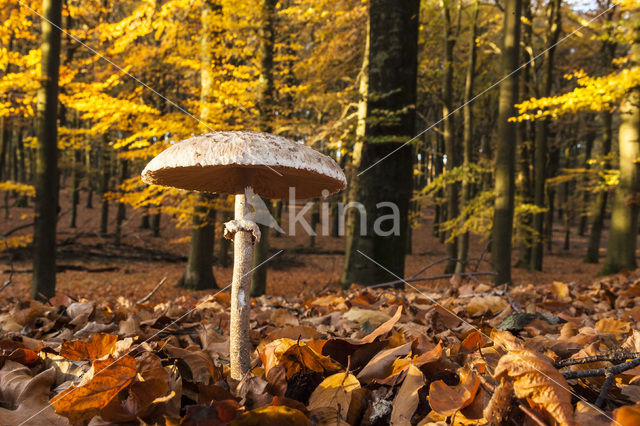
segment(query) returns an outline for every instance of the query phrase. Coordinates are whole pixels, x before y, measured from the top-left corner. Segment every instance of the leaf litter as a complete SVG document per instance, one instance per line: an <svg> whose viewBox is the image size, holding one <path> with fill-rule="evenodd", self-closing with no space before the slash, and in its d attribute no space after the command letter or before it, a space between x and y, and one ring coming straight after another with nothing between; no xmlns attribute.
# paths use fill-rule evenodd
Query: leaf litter
<svg viewBox="0 0 640 426"><path fill-rule="evenodd" d="M640 280L625 273L585 283L559 283L520 285L502 292L480 283L455 279L449 288L442 291L359 287L339 291L329 290L311 298L263 296L252 300L251 333L253 348L251 371L239 382L229 378L229 296L224 293L198 301L186 296L167 303L140 302L122 297L101 302L63 298L49 305L34 301L7 300L0 313L0 424L67 424L258 425L328 425L527 424L540 425L607 424L636 425L640 419Z"/></svg>

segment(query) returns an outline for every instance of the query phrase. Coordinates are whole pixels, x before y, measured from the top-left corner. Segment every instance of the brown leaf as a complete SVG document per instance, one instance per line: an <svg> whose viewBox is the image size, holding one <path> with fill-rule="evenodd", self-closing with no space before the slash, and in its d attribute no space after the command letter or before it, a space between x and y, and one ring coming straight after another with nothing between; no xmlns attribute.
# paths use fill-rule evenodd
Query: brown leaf
<svg viewBox="0 0 640 426"><path fill-rule="evenodd" d="M629 332L630 328L630 323L612 318L603 318L596 323L595 328L600 334L624 334Z"/></svg>
<svg viewBox="0 0 640 426"><path fill-rule="evenodd" d="M93 360L101 358L112 353L115 348L118 337L110 334L93 334L87 342L77 341L68 341L63 343L60 351L60 355L70 360Z"/></svg>
<svg viewBox="0 0 640 426"><path fill-rule="evenodd" d="M297 426L305 426L309 425L309 420L301 411L282 405L271 405L252 410L233 420L230 424L232 426L280 426L284 425Z"/></svg>
<svg viewBox="0 0 640 426"><path fill-rule="evenodd" d="M551 286L551 290L552 294L556 300L561 300L568 299L570 294L568 285L562 282L558 281L554 281Z"/></svg>
<svg viewBox="0 0 640 426"><path fill-rule="evenodd" d="M221 379L222 375L220 369L215 366L211 357L197 346L191 346L185 349L170 345L167 345L164 349L173 358L183 361L190 369L192 376L192 382L200 384L207 384Z"/></svg>
<svg viewBox="0 0 640 426"><path fill-rule="evenodd" d="M56 408L56 413L65 416L73 423L81 422L89 419L96 415L103 408L123 389L128 386L136 375L136 360L132 357L128 355L116 360L110 357L104 360L93 361L93 376L87 383L77 387L73 385L58 395L51 399L50 404Z"/></svg>
<svg viewBox="0 0 640 426"><path fill-rule="evenodd" d="M574 425L573 409L568 385L562 374L555 369L551 360L545 356L526 349L513 350L501 357L494 373L494 378L499 379L504 378L512 380L515 394L519 399L527 399L541 406L561 425Z"/></svg>
<svg viewBox="0 0 640 426"><path fill-rule="evenodd" d="M278 365L282 365L286 370L287 379L290 379L293 375L299 371L312 371L320 373L334 372L342 369L341 365L337 363L330 358L317 353L303 342L298 342L287 338L274 341L266 345L259 353L265 369L265 374L268 376L270 369Z"/></svg>
<svg viewBox="0 0 640 426"><path fill-rule="evenodd" d="M390 420L392 425L411 425L411 419L419 404L419 391L425 384L424 376L418 367L410 364L403 382L393 401L393 407Z"/></svg>
<svg viewBox="0 0 640 426"><path fill-rule="evenodd" d="M379 337L386 334L391 331L400 318L402 313L402 305L400 305L397 310L393 317L388 320L382 324L372 332L368 335L360 339L359 343L371 343Z"/></svg>
<svg viewBox="0 0 640 426"><path fill-rule="evenodd" d="M341 419L346 421L347 415L351 401L351 393L360 387L360 383L354 375L340 372L330 376L321 382L311 395L309 399L308 409L313 412L315 410L328 407L339 413Z"/></svg>
<svg viewBox="0 0 640 426"><path fill-rule="evenodd" d="M394 361L400 357L408 355L411 351L411 342L394 348L392 348L381 351L372 358L359 373L357 377L360 381L367 382L376 379L382 379L388 376L391 372Z"/></svg>
<svg viewBox="0 0 640 426"><path fill-rule="evenodd" d="M625 406L618 408L613 412L614 416L614 420L616 425L625 426L636 426L640 424L640 405L638 404L632 406Z"/></svg>
<svg viewBox="0 0 640 426"><path fill-rule="evenodd" d="M480 381L476 374L465 367L459 371L460 380L459 384L454 386L447 385L444 381L440 380L435 381L430 384L429 393L429 403L433 411L444 416L450 416L456 411L470 404L473 400L479 387Z"/></svg>
<svg viewBox="0 0 640 426"><path fill-rule="evenodd" d="M53 408L48 403L50 388L55 379L55 371L52 367L32 377L29 368L8 359L0 371L0 399L7 408L0 408L0 423L12 425L24 424L61 425L69 425L68 419L56 414Z"/></svg>

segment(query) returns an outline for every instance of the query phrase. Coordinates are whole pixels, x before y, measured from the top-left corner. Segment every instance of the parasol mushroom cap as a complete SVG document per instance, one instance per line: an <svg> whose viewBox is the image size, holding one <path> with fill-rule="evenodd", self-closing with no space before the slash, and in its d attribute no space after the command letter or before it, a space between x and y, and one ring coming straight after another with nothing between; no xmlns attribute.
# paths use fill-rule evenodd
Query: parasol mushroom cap
<svg viewBox="0 0 640 426"><path fill-rule="evenodd" d="M267 198L284 199L289 197L289 187L295 188L296 198L314 198L338 192L346 187L346 179L343 171L333 159L309 147L275 135L250 131L219 131L190 138L170 146L149 162L142 173L142 179L145 183L213 193L238 194L244 193L246 187L251 187L256 194Z"/></svg>

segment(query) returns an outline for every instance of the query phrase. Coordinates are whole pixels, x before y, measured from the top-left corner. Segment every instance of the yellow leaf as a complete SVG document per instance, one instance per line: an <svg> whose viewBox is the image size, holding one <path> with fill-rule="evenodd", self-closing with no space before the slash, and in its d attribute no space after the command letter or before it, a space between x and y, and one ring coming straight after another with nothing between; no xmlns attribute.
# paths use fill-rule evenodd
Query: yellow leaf
<svg viewBox="0 0 640 426"><path fill-rule="evenodd" d="M624 321L611 318L603 318L596 323L595 328L600 334L621 334L628 333L630 329L630 324Z"/></svg>
<svg viewBox="0 0 640 426"><path fill-rule="evenodd" d="M569 298L569 289L568 285L562 282L556 281L554 281L551 286L551 290L553 295L555 299L559 300L563 300L564 299Z"/></svg>
<svg viewBox="0 0 640 426"><path fill-rule="evenodd" d="M354 375L341 372L330 376L321 382L311 395L309 401L308 409L311 411L328 407L339 412L342 419L346 420L351 400L351 393L360 387L360 383Z"/></svg>

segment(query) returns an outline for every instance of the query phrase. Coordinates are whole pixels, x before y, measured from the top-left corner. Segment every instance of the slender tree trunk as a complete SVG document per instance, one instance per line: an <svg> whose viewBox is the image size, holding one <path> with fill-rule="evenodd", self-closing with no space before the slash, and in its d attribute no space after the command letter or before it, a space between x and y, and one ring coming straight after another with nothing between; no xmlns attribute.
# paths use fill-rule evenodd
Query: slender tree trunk
<svg viewBox="0 0 640 426"><path fill-rule="evenodd" d="M117 205L116 221L115 240L115 244L118 245L121 243L122 229L122 224L126 218L126 204L121 201L119 201ZM120 162L120 175L119 182L122 187L125 181L128 177L128 160L122 159Z"/></svg>
<svg viewBox="0 0 640 426"><path fill-rule="evenodd" d="M151 223L151 233L153 237L158 237L160 236L161 222L162 213L161 212L161 206L158 206L156 211L152 218Z"/></svg>
<svg viewBox="0 0 640 426"><path fill-rule="evenodd" d="M230 256L229 256L232 243L230 239L222 238L218 246L217 256L216 256L218 264L223 267L229 267L231 263L230 260ZM233 219L233 212L223 211L222 216L223 216L222 221L224 223L229 221Z"/></svg>
<svg viewBox="0 0 640 426"><path fill-rule="evenodd" d="M25 147L23 131L19 130L16 135L18 135L16 149L17 158L18 160L16 164L17 172L17 181L21 183L27 183L26 176L26 170ZM17 205L23 208L28 207L28 197L24 194L20 194Z"/></svg>
<svg viewBox="0 0 640 426"><path fill-rule="evenodd" d="M515 105L518 100L518 74L513 72L518 68L519 54L520 32L521 0L506 0L504 16L504 37L502 55L501 74L506 77L500 86L499 98L498 127L498 142L496 148L495 188L495 200L491 252L493 268L497 274L495 278L496 284L511 283L511 264L512 236L515 190L515 152L517 123L509 122L509 118L516 114Z"/></svg>
<svg viewBox="0 0 640 426"><path fill-rule="evenodd" d="M79 170L81 159L81 152L77 149L73 149L72 166L72 180L71 203L71 211L70 222L69 224L70 228L76 228L77 216L77 207L79 203Z"/></svg>
<svg viewBox="0 0 640 426"><path fill-rule="evenodd" d="M86 209L93 209L93 196L94 188L93 177L94 175L92 169L91 153L91 149L89 147L85 152L85 173L87 184L87 190Z"/></svg>
<svg viewBox="0 0 640 426"><path fill-rule="evenodd" d="M216 281L213 274L213 256L215 232L215 221L216 213L214 207L215 197L209 194L199 193L195 195L195 204L189 256L186 271L177 286L192 289L208 289L217 287ZM209 103L212 102L212 89L213 79L211 70L214 65L213 48L214 25L213 20L221 7L213 1L207 0L202 3L201 13L202 35L200 42L201 72L201 120L206 123L209 119L210 111Z"/></svg>
<svg viewBox="0 0 640 426"><path fill-rule="evenodd" d="M588 226L590 190L588 187L588 176L583 179L586 188L581 192L583 193L581 202L580 213L580 220L578 228L578 235L584 236ZM590 169L589 159L591 159L591 155L596 134L590 130L585 137L585 155L584 166L586 170Z"/></svg>
<svg viewBox="0 0 640 426"><path fill-rule="evenodd" d="M544 53L545 65L545 74L543 80L543 87L539 97L546 97L550 95L553 80L554 56L556 46L561 30L561 0L551 0L548 7L548 35L546 44L547 48ZM546 166L547 158L547 145L548 123L544 120L539 120L536 124L535 155L534 174L534 202L537 207L541 209L545 209L545 188L547 176ZM539 213L534 215L533 227L538 234L532 248L531 269L541 271L543 266L543 225L544 213Z"/></svg>
<svg viewBox="0 0 640 426"><path fill-rule="evenodd" d="M548 252L552 252L553 246L553 229L555 209L556 188L553 186L547 185L546 190L546 194L548 207L544 217L545 222L542 237L546 242ZM555 148L549 152L549 159L548 176L554 176L559 168L559 161L560 153L559 149Z"/></svg>
<svg viewBox="0 0 640 426"><path fill-rule="evenodd" d="M111 169L111 153L107 135L105 135L103 141L100 161L99 165L100 181L101 209L100 218L100 234L104 236L108 231L109 207L109 201L106 195L110 191Z"/></svg>
<svg viewBox="0 0 640 426"><path fill-rule="evenodd" d="M277 0L262 0L260 36L260 90L258 104L262 131L271 132L274 115L274 92L275 92L273 71L274 63L275 25L276 15L275 11ZM262 296L266 290L267 274L268 268L264 262L268 259L269 247L269 227L260 223L261 238L254 248L253 264L254 268L251 279L251 296ZM271 200L264 199L265 206L272 212Z"/></svg>
<svg viewBox="0 0 640 426"><path fill-rule="evenodd" d="M139 228L142 229L150 229L150 224L149 219L150 215L149 211L149 207L150 206L146 205L143 207L141 221Z"/></svg>
<svg viewBox="0 0 640 426"><path fill-rule="evenodd" d="M472 184L470 179L473 150L473 112L471 102L473 94L476 60L477 19L479 10L478 1L474 0L470 33L469 52L469 61L466 74L465 85L463 115L464 122L463 129L463 169L462 196L463 208L467 206L471 199ZM457 258L461 261L456 263L455 273L460 273L464 272L469 249L469 233L465 232L459 239Z"/></svg>
<svg viewBox="0 0 640 426"><path fill-rule="evenodd" d="M604 227L604 223L609 192L606 189L598 193L598 195L593 210L593 219L587 252L585 259L585 263L598 263L599 257L599 250L602 231ZM600 113L603 127L601 155L608 156L611 150L612 138L612 115L610 111L606 110ZM608 162L605 162L605 170L609 166Z"/></svg>
<svg viewBox="0 0 640 426"><path fill-rule="evenodd" d="M615 273L623 269L632 270L636 268L636 246L638 230L638 215L640 211L640 164L637 160L640 156L640 87L636 86L627 93L620 106L620 122L618 136L620 180L614 194L610 228L610 233L606 259L600 274ZM640 66L640 12L636 9L631 15L628 22L634 26L633 41L630 51L631 66Z"/></svg>
<svg viewBox="0 0 640 426"><path fill-rule="evenodd" d="M58 84L61 46L60 33L62 0L43 0L43 13L41 41L41 84L37 94L37 133L38 145L35 184L36 193L35 202L35 212L33 262L33 279L31 295L34 299L50 298L55 295L56 275L56 224L58 204L57 125Z"/></svg>
<svg viewBox="0 0 640 426"><path fill-rule="evenodd" d="M458 166L458 149L454 124L455 116L451 114L453 110L453 51L456 40L452 29L448 0L443 0L442 4L444 19L444 50L442 106L445 151L447 159L446 167L447 173L451 173L454 168ZM447 220L451 221L457 218L459 210L458 199L458 195L459 184L457 182L447 184L445 189L447 208ZM445 247L446 254L449 259L445 265L445 273L453 273L458 263L454 260L457 256L458 244L458 238L451 236L453 232L452 230L445 235L446 240Z"/></svg>
<svg viewBox="0 0 640 426"><path fill-rule="evenodd" d="M5 169L6 161L5 161L7 154L9 143L8 119L3 115L0 119L0 181L8 180L7 177L8 175Z"/></svg>
<svg viewBox="0 0 640 426"><path fill-rule="evenodd" d="M347 232L344 268L340 282L347 287L354 283L366 285L374 284L404 276L404 269L409 206L412 194L412 149L406 143L415 133L415 113L417 65L419 0L370 0L369 5L368 30L360 89L361 97L356 143L353 152L349 186L349 200L362 203L368 216L362 219L355 209L348 211ZM377 223L382 215L389 215L389 208L378 208L381 201L396 204L398 220ZM366 235L360 234L360 220L365 220Z"/></svg>

